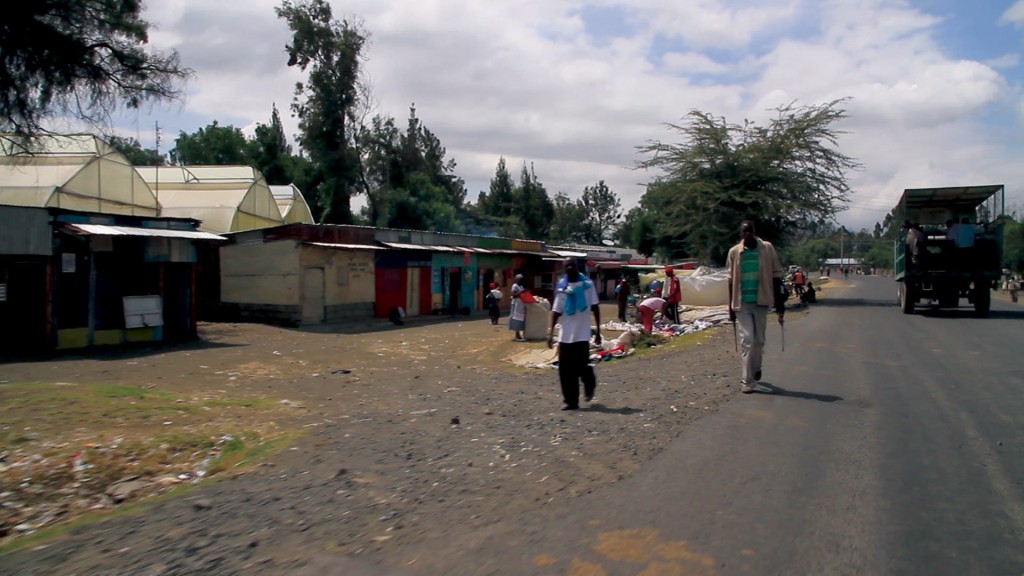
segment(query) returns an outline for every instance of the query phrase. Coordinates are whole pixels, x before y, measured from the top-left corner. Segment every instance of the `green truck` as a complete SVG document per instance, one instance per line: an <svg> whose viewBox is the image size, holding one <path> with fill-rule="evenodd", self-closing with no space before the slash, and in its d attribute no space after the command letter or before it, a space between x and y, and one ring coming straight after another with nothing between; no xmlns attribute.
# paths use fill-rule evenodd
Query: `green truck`
<svg viewBox="0 0 1024 576"><path fill-rule="evenodd" d="M1002 273L1002 215L1005 209L1005 190L1003 185L906 189L893 212L894 222L902 223L900 233L894 243L894 276L898 286L898 300L903 313L911 315L919 302L942 308L957 308L961 298L966 298L978 316L988 316L990 308L992 289L997 285Z"/></svg>

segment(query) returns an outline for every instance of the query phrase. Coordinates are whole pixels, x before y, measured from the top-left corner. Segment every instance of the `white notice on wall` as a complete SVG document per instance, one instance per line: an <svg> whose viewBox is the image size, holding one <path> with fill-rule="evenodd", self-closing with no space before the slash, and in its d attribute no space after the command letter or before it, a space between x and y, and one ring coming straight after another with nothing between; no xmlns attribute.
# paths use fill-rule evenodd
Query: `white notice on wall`
<svg viewBox="0 0 1024 576"><path fill-rule="evenodd" d="M148 295L144 296L129 296L123 297L123 303L125 318L125 328L130 328L153 327L163 325L162 310L162 298L158 295Z"/></svg>
<svg viewBox="0 0 1024 576"><path fill-rule="evenodd" d="M0 283L0 302L4 302L7 301L7 287L5 283Z"/></svg>

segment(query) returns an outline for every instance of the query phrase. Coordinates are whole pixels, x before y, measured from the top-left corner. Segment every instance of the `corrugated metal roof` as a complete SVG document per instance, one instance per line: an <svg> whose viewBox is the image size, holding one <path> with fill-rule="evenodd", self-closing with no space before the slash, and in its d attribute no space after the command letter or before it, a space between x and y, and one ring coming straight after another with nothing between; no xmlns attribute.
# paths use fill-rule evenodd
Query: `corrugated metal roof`
<svg viewBox="0 0 1024 576"><path fill-rule="evenodd" d="M559 256L567 257L571 257L582 258L587 256L587 252L579 252L563 250L559 250L549 249L548 251L555 254Z"/></svg>
<svg viewBox="0 0 1024 576"><path fill-rule="evenodd" d="M385 250L387 249L379 246L358 244L334 243L312 242L302 242L303 244L329 248L338 249Z"/></svg>
<svg viewBox="0 0 1024 576"><path fill-rule="evenodd" d="M66 224L67 228L84 234L104 236L140 236L197 239L218 240L227 240L226 237L206 232L167 229L163 228L151 228L89 224Z"/></svg>
<svg viewBox="0 0 1024 576"><path fill-rule="evenodd" d="M379 242L382 244L390 248L412 250L422 250L442 252L458 252L463 251L450 246L426 245L413 244L390 242Z"/></svg>
<svg viewBox="0 0 1024 576"><path fill-rule="evenodd" d="M905 189L903 195L903 202L907 209L918 209L932 207L971 209L975 208L996 193L1003 189L1003 185L984 185L980 186L972 186L933 188Z"/></svg>

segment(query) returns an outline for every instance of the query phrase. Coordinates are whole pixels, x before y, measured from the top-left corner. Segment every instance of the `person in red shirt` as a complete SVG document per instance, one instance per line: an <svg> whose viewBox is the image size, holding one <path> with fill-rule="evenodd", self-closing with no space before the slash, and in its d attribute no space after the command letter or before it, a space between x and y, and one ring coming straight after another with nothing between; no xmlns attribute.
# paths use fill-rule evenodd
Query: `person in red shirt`
<svg viewBox="0 0 1024 576"><path fill-rule="evenodd" d="M802 270L798 268L793 274L792 279L793 286L795 291L798 296L804 294L806 278L805 274Z"/></svg>
<svg viewBox="0 0 1024 576"><path fill-rule="evenodd" d="M666 310L666 314L671 321L675 324L679 324L679 304L681 301L681 286L679 277L674 275L674 271L672 266L665 266L666 278L665 285L661 292L665 294L664 298L667 303Z"/></svg>

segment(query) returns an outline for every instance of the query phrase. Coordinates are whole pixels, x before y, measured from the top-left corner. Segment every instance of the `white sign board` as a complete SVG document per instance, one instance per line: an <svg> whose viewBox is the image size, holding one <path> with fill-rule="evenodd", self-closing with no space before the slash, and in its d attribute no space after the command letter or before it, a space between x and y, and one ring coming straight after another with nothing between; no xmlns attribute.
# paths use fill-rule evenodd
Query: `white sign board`
<svg viewBox="0 0 1024 576"><path fill-rule="evenodd" d="M145 296L131 296L123 297L123 305L125 317L125 328L135 328L161 326L163 325L162 309L162 298L158 295L147 295Z"/></svg>

